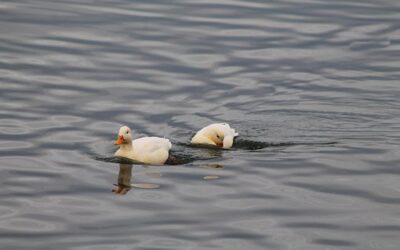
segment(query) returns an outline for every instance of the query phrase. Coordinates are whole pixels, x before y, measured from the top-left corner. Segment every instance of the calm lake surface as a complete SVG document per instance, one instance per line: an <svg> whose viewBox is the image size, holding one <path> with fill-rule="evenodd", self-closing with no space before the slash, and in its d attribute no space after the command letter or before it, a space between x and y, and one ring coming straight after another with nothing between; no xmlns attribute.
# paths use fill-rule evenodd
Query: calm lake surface
<svg viewBox="0 0 400 250"><path fill-rule="evenodd" d="M294 249L312 250L329 249L400 249L400 2L396 0L364 1L293 0L261 1L189 1L67 0L3 1L0 5L0 246L4 249ZM128 125L133 129L135 138L152 135L170 138L174 144L173 153L184 160L183 164L171 166L129 165L112 158L115 148L113 142L121 125ZM229 150L190 147L187 143L195 131L211 122L229 122L240 134L235 149Z"/></svg>

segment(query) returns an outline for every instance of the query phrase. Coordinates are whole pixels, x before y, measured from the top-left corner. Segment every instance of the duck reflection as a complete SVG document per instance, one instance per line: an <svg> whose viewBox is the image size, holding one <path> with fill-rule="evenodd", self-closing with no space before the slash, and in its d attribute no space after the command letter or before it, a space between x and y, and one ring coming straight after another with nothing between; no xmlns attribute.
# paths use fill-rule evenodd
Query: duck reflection
<svg viewBox="0 0 400 250"><path fill-rule="evenodd" d="M112 192L118 195L123 195L127 194L132 187L131 183L132 173L132 168L133 168L132 164L123 164L121 163L120 165L118 177L117 184L114 184L115 187L113 187Z"/></svg>
<svg viewBox="0 0 400 250"><path fill-rule="evenodd" d="M120 163L119 173L118 175L117 184L114 184L114 186L112 190L113 193L117 195L124 195L126 194L133 188L148 189L152 189L159 188L159 184L143 183L132 183L132 174L133 166L132 164ZM161 173L157 173L159 177L160 175L161 177ZM155 176L155 173L152 173L153 176Z"/></svg>

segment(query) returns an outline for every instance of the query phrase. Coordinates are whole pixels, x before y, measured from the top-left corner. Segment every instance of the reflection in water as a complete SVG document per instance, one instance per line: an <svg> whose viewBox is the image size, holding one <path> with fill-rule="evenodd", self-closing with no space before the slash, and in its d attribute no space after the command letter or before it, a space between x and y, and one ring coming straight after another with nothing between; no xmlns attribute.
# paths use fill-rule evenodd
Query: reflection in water
<svg viewBox="0 0 400 250"><path fill-rule="evenodd" d="M143 189L156 189L160 187L161 186L157 184L147 183L134 183L130 185L133 187Z"/></svg>
<svg viewBox="0 0 400 250"><path fill-rule="evenodd" d="M214 163L215 164L208 164L207 167L213 169L222 169L225 167L223 165Z"/></svg>
<svg viewBox="0 0 400 250"><path fill-rule="evenodd" d="M132 186L131 187L132 169L133 168L132 164L122 164L121 162L120 166L119 171L117 184L114 184L115 186L112 190L113 193L120 195L124 195L128 193Z"/></svg>
<svg viewBox="0 0 400 250"><path fill-rule="evenodd" d="M115 186L112 190L112 192L118 195L123 195L127 194L130 190L132 188L148 189L152 189L159 188L159 184L145 183L131 183L133 166L132 164L128 164L120 163L120 165L117 183L113 185ZM159 172L158 177L162 176Z"/></svg>
<svg viewBox="0 0 400 250"><path fill-rule="evenodd" d="M132 183L132 178L133 164L119 163L119 171L117 180L117 184L113 184L114 186L112 192L117 195L124 195L128 193L132 188L147 189L156 189L160 187L160 185L151 183ZM223 165L219 164L208 164L206 167L210 169L219 170L223 169ZM149 172L144 175L154 178L159 178L163 175L159 172ZM221 177L215 174L211 175L202 176L204 180L213 180L218 179Z"/></svg>
<svg viewBox="0 0 400 250"><path fill-rule="evenodd" d="M205 168L213 170L223 170L224 166L220 164L214 163L210 163L212 164L207 164L205 167ZM215 180L220 178L220 176L219 175L211 174L213 175L209 175L203 176L204 181L205 180Z"/></svg>
<svg viewBox="0 0 400 250"><path fill-rule="evenodd" d="M206 180L214 180L219 178L219 176L215 175L207 175L209 176L204 176L203 179Z"/></svg>
<svg viewBox="0 0 400 250"><path fill-rule="evenodd" d="M159 172L147 172L146 175L153 178L159 178L163 175Z"/></svg>

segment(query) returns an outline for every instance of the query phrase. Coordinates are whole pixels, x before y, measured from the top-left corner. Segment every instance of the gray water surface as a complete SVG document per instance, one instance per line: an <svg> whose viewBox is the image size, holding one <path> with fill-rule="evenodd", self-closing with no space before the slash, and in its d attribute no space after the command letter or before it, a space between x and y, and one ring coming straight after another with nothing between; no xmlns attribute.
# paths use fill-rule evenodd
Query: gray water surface
<svg viewBox="0 0 400 250"><path fill-rule="evenodd" d="M69 1L1 1L0 7L0 249L291 249L318 250L322 249L399 250L400 227L400 4L398 0L362 1L295 0L259 1L222 0L170 1L89 0ZM174 153L188 160L184 164L169 166L128 165L108 160L116 150L113 141L121 124L133 128L135 138L146 135L170 138L174 144ZM236 148L228 150L194 148L187 145L194 132L210 122L229 122L240 134Z"/></svg>

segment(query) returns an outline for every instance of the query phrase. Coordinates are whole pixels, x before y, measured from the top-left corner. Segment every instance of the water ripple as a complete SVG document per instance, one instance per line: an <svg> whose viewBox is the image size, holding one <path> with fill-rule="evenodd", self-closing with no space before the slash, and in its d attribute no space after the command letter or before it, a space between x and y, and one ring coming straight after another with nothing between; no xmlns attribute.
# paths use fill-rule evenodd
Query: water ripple
<svg viewBox="0 0 400 250"><path fill-rule="evenodd" d="M58 248L79 249L191 249L314 249L329 248L376 249L398 249L399 173L399 106L399 4L393 0L381 2L304 0L300 1L249 1L235 0L211 1L132 2L124 0L110 1L40 1L0 2L0 165L1 179L0 234L4 249L53 249L56 241ZM174 143L172 152L181 162L172 166L148 166L115 158L113 141L120 125L128 125L133 129L135 138L152 135L170 138ZM240 134L232 150L192 147L188 142L195 131L210 123L223 121L230 123Z"/></svg>

